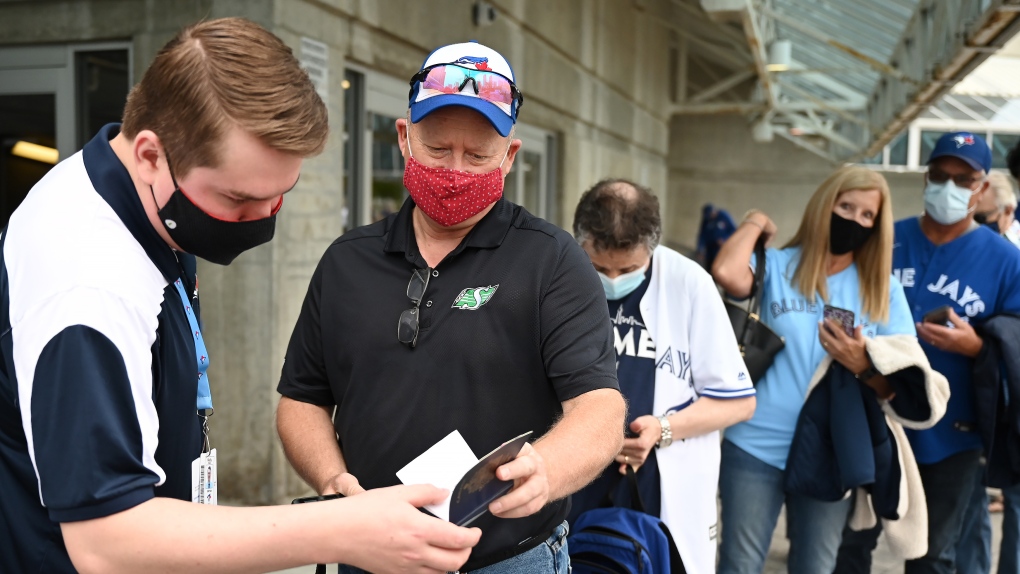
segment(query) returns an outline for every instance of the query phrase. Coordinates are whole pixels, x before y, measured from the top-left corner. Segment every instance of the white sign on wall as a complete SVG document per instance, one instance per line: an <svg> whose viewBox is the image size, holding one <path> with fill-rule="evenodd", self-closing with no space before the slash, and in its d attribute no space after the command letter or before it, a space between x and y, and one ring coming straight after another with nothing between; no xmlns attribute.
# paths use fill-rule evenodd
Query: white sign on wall
<svg viewBox="0 0 1020 574"><path fill-rule="evenodd" d="M306 37L301 37L300 60L302 66L308 73L311 81L324 103L328 105L328 71L329 49L325 43Z"/></svg>

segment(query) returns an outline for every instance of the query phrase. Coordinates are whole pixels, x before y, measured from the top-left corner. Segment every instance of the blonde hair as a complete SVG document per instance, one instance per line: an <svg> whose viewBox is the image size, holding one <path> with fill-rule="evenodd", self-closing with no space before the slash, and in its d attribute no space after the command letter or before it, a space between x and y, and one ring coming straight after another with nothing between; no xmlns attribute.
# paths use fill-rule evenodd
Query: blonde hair
<svg viewBox="0 0 1020 574"><path fill-rule="evenodd" d="M303 157L315 155L324 148L328 134L327 111L309 78L287 45L261 26L243 18L225 18L200 22L184 29L161 49L141 80L130 92L124 107L122 133L132 139L142 130L152 130L173 157L175 174L179 179L196 167L217 167L221 157L221 141L229 127L236 125L271 148Z"/></svg>
<svg viewBox="0 0 1020 574"><path fill-rule="evenodd" d="M883 323L888 320L890 279L892 263L893 223L891 199L888 184L880 173L864 167L845 166L832 173L819 187L809 201L797 233L784 247L801 246L801 255L791 283L812 302L816 292L824 302L828 300L827 282L831 216L838 197L845 192L856 190L878 190L881 196L881 204L874 221L873 232L864 244L854 252L854 260L857 266L863 310L872 321Z"/></svg>

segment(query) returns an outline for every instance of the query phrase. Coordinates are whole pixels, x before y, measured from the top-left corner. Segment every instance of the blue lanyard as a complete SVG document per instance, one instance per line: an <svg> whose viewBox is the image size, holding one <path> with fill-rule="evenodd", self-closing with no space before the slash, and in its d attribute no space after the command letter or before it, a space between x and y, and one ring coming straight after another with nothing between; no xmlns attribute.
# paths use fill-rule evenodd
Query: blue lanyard
<svg viewBox="0 0 1020 574"><path fill-rule="evenodd" d="M207 351L196 316L179 277L174 284L181 298L195 340L195 344L198 384L196 407L199 412L213 408L209 381L206 373L209 363L209 359Z"/></svg>

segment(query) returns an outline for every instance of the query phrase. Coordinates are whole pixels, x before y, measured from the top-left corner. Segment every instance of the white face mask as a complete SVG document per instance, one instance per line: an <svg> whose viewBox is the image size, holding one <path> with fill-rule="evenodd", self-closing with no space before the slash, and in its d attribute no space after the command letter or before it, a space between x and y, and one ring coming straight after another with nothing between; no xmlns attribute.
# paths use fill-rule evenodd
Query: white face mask
<svg viewBox="0 0 1020 574"><path fill-rule="evenodd" d="M925 212L937 222L943 225L951 225L959 222L967 217L972 211L968 206L973 193L970 189L957 187L952 180L948 178L947 182L939 183L928 181L924 191Z"/></svg>
<svg viewBox="0 0 1020 574"><path fill-rule="evenodd" d="M649 266L645 265L637 270L620 275L614 278L610 278L600 272L598 274L602 283L607 300L618 300L624 298L638 288L644 280L646 271Z"/></svg>

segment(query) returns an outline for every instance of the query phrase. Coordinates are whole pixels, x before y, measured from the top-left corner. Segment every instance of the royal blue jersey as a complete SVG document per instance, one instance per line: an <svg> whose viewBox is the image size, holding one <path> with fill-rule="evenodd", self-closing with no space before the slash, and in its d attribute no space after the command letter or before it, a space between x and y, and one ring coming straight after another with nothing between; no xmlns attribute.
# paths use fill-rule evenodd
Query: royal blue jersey
<svg viewBox="0 0 1020 574"><path fill-rule="evenodd" d="M979 227L948 243L937 246L922 233L919 217L896 222L893 255L894 275L901 281L914 320L919 323L925 314L947 304L963 319L975 325L995 315L1020 312L1020 251L986 228ZM945 416L932 428L923 431L907 430L907 435L919 464L933 464L961 451L981 448L982 444L977 429L971 386L973 359L938 349L922 338L921 343L933 369L948 377L951 395Z"/></svg>

